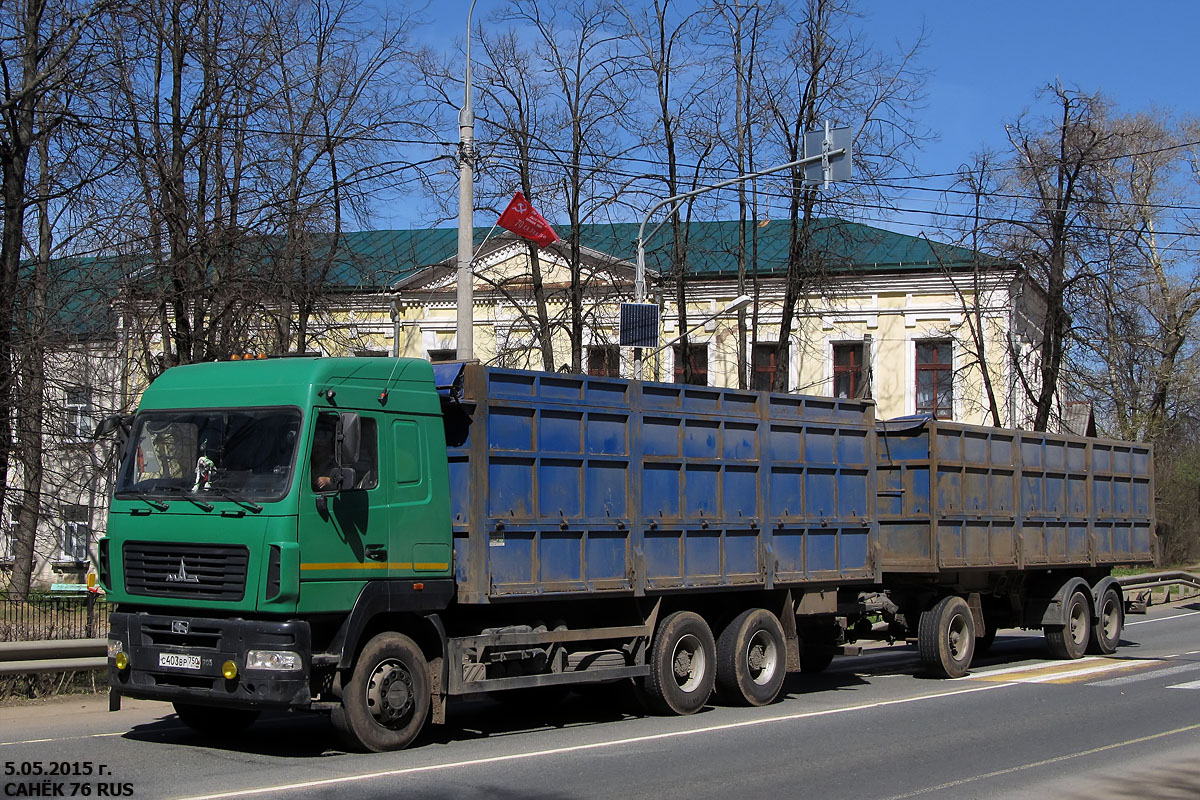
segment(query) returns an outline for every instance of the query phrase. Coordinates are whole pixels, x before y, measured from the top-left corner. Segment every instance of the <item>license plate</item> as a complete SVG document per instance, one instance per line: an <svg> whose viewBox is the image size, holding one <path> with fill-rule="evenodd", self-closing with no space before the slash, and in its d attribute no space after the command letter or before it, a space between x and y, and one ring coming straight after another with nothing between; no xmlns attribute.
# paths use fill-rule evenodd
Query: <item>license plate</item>
<svg viewBox="0 0 1200 800"><path fill-rule="evenodd" d="M201 660L199 655L192 655L168 653L160 653L159 658L159 667L166 667L199 670L201 666Z"/></svg>

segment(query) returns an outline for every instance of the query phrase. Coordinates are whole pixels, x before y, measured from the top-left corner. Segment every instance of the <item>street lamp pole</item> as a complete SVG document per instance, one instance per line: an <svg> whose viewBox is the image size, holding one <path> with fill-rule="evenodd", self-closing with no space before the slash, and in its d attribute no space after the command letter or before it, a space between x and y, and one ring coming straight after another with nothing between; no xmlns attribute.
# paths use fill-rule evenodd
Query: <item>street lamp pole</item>
<svg viewBox="0 0 1200 800"><path fill-rule="evenodd" d="M471 39L471 20L476 0L472 0L468 11L467 28L464 102L459 114L460 143L459 148L459 191L457 269L457 357L460 361L473 359L473 279L471 266L473 251L473 170L474 148L474 116L472 102L470 43Z"/></svg>

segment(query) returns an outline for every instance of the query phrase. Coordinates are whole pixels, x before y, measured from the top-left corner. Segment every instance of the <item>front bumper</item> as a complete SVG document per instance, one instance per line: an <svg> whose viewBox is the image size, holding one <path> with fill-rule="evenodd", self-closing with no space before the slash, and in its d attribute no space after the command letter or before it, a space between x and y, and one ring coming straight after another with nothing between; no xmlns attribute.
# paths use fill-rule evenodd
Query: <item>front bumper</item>
<svg viewBox="0 0 1200 800"><path fill-rule="evenodd" d="M242 708L306 708L311 704L311 640L308 622L300 620L274 621L193 617L180 614L165 615L120 611L110 614L110 639L119 641L129 662L127 668L119 671L110 658L108 679L113 689L129 697ZM299 654L301 669L292 671L246 669L248 650L290 650ZM193 663L198 656L199 668L161 666L161 654L180 656ZM221 665L232 660L239 672L234 679L224 678Z"/></svg>

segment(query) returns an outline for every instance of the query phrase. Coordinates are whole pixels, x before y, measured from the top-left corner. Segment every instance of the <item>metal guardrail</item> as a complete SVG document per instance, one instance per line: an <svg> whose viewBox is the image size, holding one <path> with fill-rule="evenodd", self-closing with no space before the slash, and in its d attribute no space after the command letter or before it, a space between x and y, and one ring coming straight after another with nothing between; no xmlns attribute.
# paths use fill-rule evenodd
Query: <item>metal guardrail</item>
<svg viewBox="0 0 1200 800"><path fill-rule="evenodd" d="M1124 590L1133 591L1179 585L1189 586L1200 591L1200 575L1179 571L1167 571L1165 572L1140 574L1121 577L1117 579Z"/></svg>
<svg viewBox="0 0 1200 800"><path fill-rule="evenodd" d="M1167 571L1155 573L1147 573L1125 576L1116 579L1125 593L1127 613L1144 614L1152 602L1152 596L1155 589L1165 589L1165 597L1162 603L1172 602L1171 588L1175 586L1184 586L1200 591L1200 575L1181 571Z"/></svg>
<svg viewBox="0 0 1200 800"><path fill-rule="evenodd" d="M98 669L107 667L107 638L92 638L87 639L5 642L0 642L0 675L8 675Z"/></svg>

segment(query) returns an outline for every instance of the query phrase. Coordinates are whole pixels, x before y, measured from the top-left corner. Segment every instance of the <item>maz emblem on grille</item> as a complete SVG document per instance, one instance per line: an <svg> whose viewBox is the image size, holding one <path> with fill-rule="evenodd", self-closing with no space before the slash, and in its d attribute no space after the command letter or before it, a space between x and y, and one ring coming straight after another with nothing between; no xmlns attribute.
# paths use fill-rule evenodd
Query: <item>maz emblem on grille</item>
<svg viewBox="0 0 1200 800"><path fill-rule="evenodd" d="M187 634L189 631L190 625L188 621L184 620L173 620L171 623L171 632L177 634Z"/></svg>
<svg viewBox="0 0 1200 800"><path fill-rule="evenodd" d="M199 576L191 575L186 571L184 560L181 556L179 563L179 568L177 573L170 573L165 576L166 582L179 583L200 583Z"/></svg>

